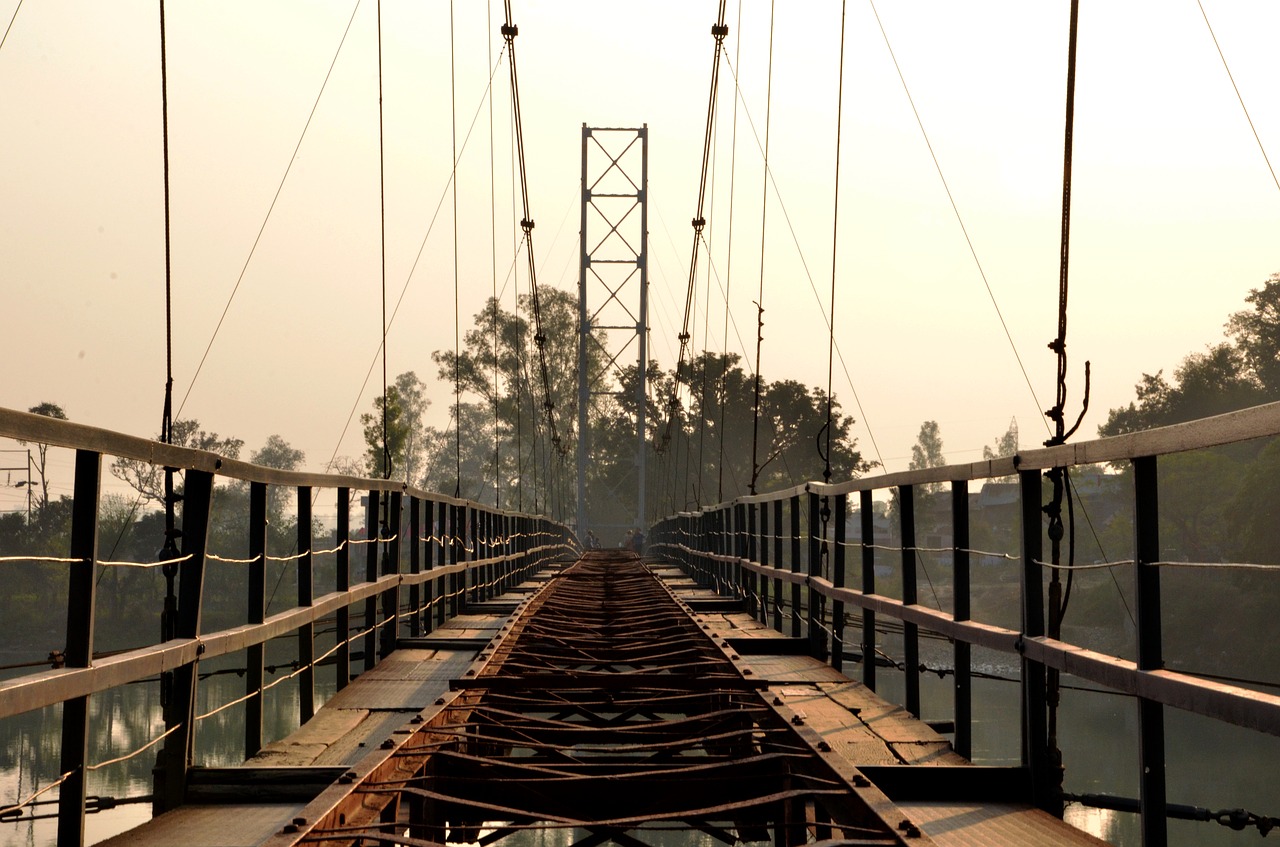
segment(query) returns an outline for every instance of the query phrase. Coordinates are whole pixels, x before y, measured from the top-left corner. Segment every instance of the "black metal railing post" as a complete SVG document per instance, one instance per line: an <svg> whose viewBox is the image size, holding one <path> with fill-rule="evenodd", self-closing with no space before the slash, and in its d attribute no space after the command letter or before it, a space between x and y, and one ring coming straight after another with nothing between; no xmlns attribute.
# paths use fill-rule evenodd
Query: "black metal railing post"
<svg viewBox="0 0 1280 847"><path fill-rule="evenodd" d="M1157 459L1152 456L1133 459L1134 487L1135 571L1136 589L1135 614L1137 633L1137 667L1140 672L1163 669L1160 575L1159 564L1159 512ZM1165 847L1167 840L1164 710L1162 704L1138 697L1139 733L1141 826L1143 847Z"/></svg>
<svg viewBox="0 0 1280 847"><path fill-rule="evenodd" d="M418 497L410 494L409 537L409 572L415 576L422 572L421 512L422 504ZM422 636L422 587L415 581L408 589L409 629L408 635L414 638Z"/></svg>
<svg viewBox="0 0 1280 847"><path fill-rule="evenodd" d="M756 543L760 564L764 566L770 566L769 525L770 504L766 502L758 504L758 534ZM774 581L766 575L762 575L760 580L761 594L760 606L757 617L760 622L766 625L770 624L770 612L772 604L776 603L776 592L774 588Z"/></svg>
<svg viewBox="0 0 1280 847"><path fill-rule="evenodd" d="M773 519L772 523L774 535L773 542L774 547L773 566L777 569L781 569L784 561L783 556L783 502L780 498L773 501ZM782 580L777 578L774 583L774 600L773 627L777 632L782 632L783 626L783 605Z"/></svg>
<svg viewBox="0 0 1280 847"><path fill-rule="evenodd" d="M398 575L401 569L400 554L402 514L402 494L399 490L382 494L388 498L385 533L389 533L383 543L384 547L381 557L380 576ZM399 607L399 584L394 584L381 592L380 632L378 654L379 662L395 650L400 618Z"/></svg>
<svg viewBox="0 0 1280 847"><path fill-rule="evenodd" d="M970 535L968 482L963 479L951 482L953 559L953 618L958 621L968 621L971 614L970 591ZM966 758L971 758L972 743L971 644L957 637L954 643L954 746L957 753Z"/></svg>
<svg viewBox="0 0 1280 847"><path fill-rule="evenodd" d="M832 518L834 522L832 548L830 560L832 565L831 580L835 588L844 588L846 583L846 564L845 547L846 543L847 495L839 494L834 497L834 507ZM832 601L832 629L830 645L831 666L837 670L842 670L843 664L844 645L845 605L842 601Z"/></svg>
<svg viewBox="0 0 1280 847"><path fill-rule="evenodd" d="M312 535L312 489L308 486L299 486L296 491L297 503L297 542L298 548L297 571L297 606L310 607L314 602L314 565ZM305 723L313 717L315 712L314 662L314 623L309 621L297 629L299 674L298 681L300 723Z"/></svg>
<svg viewBox="0 0 1280 847"><path fill-rule="evenodd" d="M97 559L98 520L101 480L101 454L86 450L76 450L75 461L71 535L69 558L76 560L68 565L68 613L66 627L65 666L71 668L89 668L92 664L95 603L95 571ZM59 789L57 827L57 843L61 845L83 845L89 737L89 696L70 698L63 702L60 771L68 776Z"/></svg>
<svg viewBox="0 0 1280 847"><path fill-rule="evenodd" d="M340 486L337 490L337 508L335 542L335 591L347 592L350 587L350 488ZM336 632L335 671L337 691L344 688L350 683L350 606L345 604L337 609L335 626Z"/></svg>
<svg viewBox="0 0 1280 847"><path fill-rule="evenodd" d="M266 604L266 568L268 515L267 504L267 484L253 481L250 486L248 551L250 560L248 568L247 624L259 624L265 620ZM249 759L261 751L263 734L263 688L265 681L265 643L251 644L246 650L244 759Z"/></svg>
<svg viewBox="0 0 1280 847"><path fill-rule="evenodd" d="M790 554L791 554L790 569L792 573L800 573L802 561L801 556L801 521L800 498L797 494L789 498ZM790 595L791 617L791 637L800 637L802 633L802 623L801 619L802 605L802 589L798 583L792 583Z"/></svg>
<svg viewBox="0 0 1280 847"><path fill-rule="evenodd" d="M213 492L214 474L202 471L188 470L185 474L182 511L182 561L178 566L178 589L173 634L174 639L193 639L199 636L207 541ZM197 674L196 662L181 665L173 671L164 713L167 737L159 754L154 776L153 812L157 814L181 805L184 800L188 773L191 765L193 749Z"/></svg>
<svg viewBox="0 0 1280 847"><path fill-rule="evenodd" d="M468 563L476 562L481 554L479 539L478 512L474 507L467 507L464 512L467 543L465 545L464 554ZM469 567L463 574L464 582L464 590L470 584L474 590L479 582L479 571ZM462 595L463 608L464 612L467 604L473 599L479 599L474 592L470 594L465 590Z"/></svg>
<svg viewBox="0 0 1280 847"><path fill-rule="evenodd" d="M861 549L861 590L865 595L875 595L875 563L873 491L863 489L860 494ZM867 688L874 691L876 684L876 612L870 609L862 609L862 681Z"/></svg>
<svg viewBox="0 0 1280 847"><path fill-rule="evenodd" d="M379 558L382 534L379 518L382 492L371 489L367 493L365 523L366 557L365 582L377 582L379 571ZM372 594L365 601L363 625L364 630L363 645L363 671L369 671L375 666L377 658L378 598Z"/></svg>
<svg viewBox="0 0 1280 847"><path fill-rule="evenodd" d="M746 531L746 559L754 563L758 561L757 513L759 507L757 503L744 504ZM745 575L748 589L747 594L747 611L753 618L757 618L761 607L759 587L761 581L756 571L748 570Z"/></svg>
<svg viewBox="0 0 1280 847"><path fill-rule="evenodd" d="M1022 610L1022 634L1025 639L1045 636L1045 604L1042 572L1043 542L1043 521L1041 475L1039 470L1019 470L1021 506L1022 534L1021 600ZM1047 678L1045 666L1024 656L1021 661L1023 746L1023 763L1031 772L1034 802L1043 808L1051 806L1058 792L1051 787L1056 785L1047 738Z"/></svg>
<svg viewBox="0 0 1280 847"><path fill-rule="evenodd" d="M807 609L807 627L810 655L823 660L827 659L827 639L824 634L823 623L826 597L818 591L817 586L810 582L806 593ZM810 577L821 576L822 548L825 543L820 518L820 496L814 492L807 492L808 518L808 573Z"/></svg>
<svg viewBox="0 0 1280 847"><path fill-rule="evenodd" d="M914 485L903 485L898 487L899 499L899 531L901 551L902 602L906 605L916 605L918 601L916 566L916 529L914 513ZM904 706L917 719L921 714L920 689L919 635L918 624L903 622L903 638L905 701Z"/></svg>
<svg viewBox="0 0 1280 847"><path fill-rule="evenodd" d="M456 561L457 545L454 535L454 515L456 507L443 501L438 504L438 522L439 564L448 565ZM442 625L448 616L456 613L456 597L452 596L456 583L456 575L440 576L437 581L437 599L436 620L437 626Z"/></svg>

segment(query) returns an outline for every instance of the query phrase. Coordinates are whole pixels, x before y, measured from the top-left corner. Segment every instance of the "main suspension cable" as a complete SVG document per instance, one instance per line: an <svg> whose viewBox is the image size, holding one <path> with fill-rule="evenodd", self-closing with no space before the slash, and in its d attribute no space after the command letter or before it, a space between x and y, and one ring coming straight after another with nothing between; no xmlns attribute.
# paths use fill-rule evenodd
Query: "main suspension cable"
<svg viewBox="0 0 1280 847"><path fill-rule="evenodd" d="M693 240L681 332L678 337L680 342L675 373L668 402L667 420L662 439L663 448L669 443L679 404L678 388L682 381L687 381L687 374L683 373L686 355L690 338L690 323L692 315L701 235L706 223L704 211L715 122L721 49L729 30L725 22L726 0L719 0L717 22L710 28L714 43L709 96L705 124L696 212L692 220Z"/></svg>
<svg viewBox="0 0 1280 847"><path fill-rule="evenodd" d="M390 401L388 393L387 346L386 245L385 196L385 140L383 114L383 68L382 43L381 0L377 1L377 42L379 141L380 225L381 317L382 410L381 415L383 479L391 479L391 459L388 434L388 420Z"/></svg>
<svg viewBox="0 0 1280 847"><path fill-rule="evenodd" d="M164 0L159 0L160 51L162 102L162 127L165 249L165 321L166 373L160 441L166 444L173 444L172 386L172 308L170 167L169 146L166 21ZM175 635L177 608L175 585L178 569L174 560L181 554L176 539L182 534L176 525L176 506L180 496L175 492L174 479L175 469L166 465L164 469L164 494L165 518L164 541L157 558L164 563L162 570L166 583L166 589L161 618L161 639L166 642ZM162 690L166 703L173 676L162 676Z"/></svg>
<svg viewBox="0 0 1280 847"><path fill-rule="evenodd" d="M454 315L455 341L454 360L455 418L455 497L461 496L461 410L460 357L461 353L460 338L460 303L458 257L457 167L458 163L456 125L456 96L454 2L450 0L449 12L450 36L451 108L453 236Z"/></svg>
<svg viewBox="0 0 1280 847"><path fill-rule="evenodd" d="M520 222L526 244L526 249L535 331L534 339L538 354L540 374L544 393L543 406L552 445L561 459L566 453L556 426L554 415L555 404L552 398L549 373L546 358L546 337L542 325L536 266L532 241L532 232L535 225L530 212L526 161L524 153L524 146L517 66L514 41L519 29L513 24L510 0L504 0L505 18L501 31L508 47L513 111L515 124L517 155L519 169L523 216Z"/></svg>
<svg viewBox="0 0 1280 847"><path fill-rule="evenodd" d="M843 81L845 52L846 0L842 0L840 52L837 93L837 113L833 213L832 252L828 357L828 369L824 450L821 456L824 462L823 479L829 483L832 477L831 460L831 440L833 417L833 376L836 309L837 256L839 239L838 221L839 217L842 114L843 106Z"/></svg>
<svg viewBox="0 0 1280 847"><path fill-rule="evenodd" d="M764 272L766 245L769 169L769 151L771 120L771 99L775 0L771 0L769 51L767 81L764 156L764 173L762 190L761 231L761 251L758 298L756 302L757 314L756 363L755 361L752 449L752 473L749 484L749 492L754 496L761 467L758 460L759 425L761 393L761 351L763 338L764 288Z"/></svg>
<svg viewBox="0 0 1280 847"><path fill-rule="evenodd" d="M497 268L496 223L496 203L493 99L491 90L487 98L488 104L490 160L491 261L493 317L492 321L493 363L492 373L493 387L492 411L494 430L494 467L495 508L501 508L500 459L500 427L498 423L499 396L498 362L499 354ZM486 33L492 22L491 0L486 0ZM492 38L486 36L488 64L493 64L492 49Z"/></svg>
<svg viewBox="0 0 1280 847"><path fill-rule="evenodd" d="M717 472L717 502L724 502L723 488L725 457L725 430L727 405L728 333L731 317L730 302L733 224L734 220L736 176L736 140L738 124L739 84L734 74L733 121L731 136L731 150L728 235L726 249L726 261L724 291L725 317L722 337L725 350L721 358L721 369L719 391L720 406ZM732 75L735 67L740 65L741 48L742 0L738 2L738 36L735 43L735 57L730 69ZM709 260L709 272L714 270ZM737 487L736 474L733 486Z"/></svg>

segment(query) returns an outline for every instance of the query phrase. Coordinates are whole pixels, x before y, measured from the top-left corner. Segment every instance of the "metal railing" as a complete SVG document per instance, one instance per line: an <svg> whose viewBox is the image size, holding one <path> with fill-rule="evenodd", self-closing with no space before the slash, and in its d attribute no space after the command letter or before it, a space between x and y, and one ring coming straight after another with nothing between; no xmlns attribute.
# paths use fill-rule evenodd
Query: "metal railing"
<svg viewBox="0 0 1280 847"><path fill-rule="evenodd" d="M798 638L808 637L808 652L840 669L853 646L860 646L861 679L869 688L876 688L877 620L893 619L901 624L906 709L920 717L920 629L940 635L954 643L954 746L961 755L972 756L972 647L987 648L1014 656L1020 665L1022 762L1029 770L1038 806L1062 814L1061 766L1050 743L1049 675L1066 673L1135 698L1138 702L1140 811L1145 844L1164 844L1166 815L1164 710L1165 706L1280 737L1280 696L1165 668L1162 650L1161 570L1186 563L1160 561L1158 471L1160 457L1280 435L1280 402L1146 432L1021 452L1015 457L862 478L839 484L812 483L670 516L653 527L649 551L679 565L702 584L738 598L758 620ZM1103 564L1130 568L1133 576L1136 662L1048 636L1045 575L1053 566L1043 554L1047 520L1043 508L1045 471L1105 463L1132 466L1133 559ZM1018 495L1011 533L1018 538L1019 553L996 556L1015 564L1019 571L1020 625L1016 628L971 619L970 563L977 551L970 548L970 481L1016 478ZM921 605L916 582L916 559L926 548L916 543L915 504L921 487L950 488L951 543L928 551L951 554L951 611ZM898 544L876 545L873 494L878 491L894 495ZM893 577L900 599L877 593L876 550L902 553ZM851 496L858 498L861 538L850 543L845 539ZM861 610L861 645L846 643L847 608Z"/></svg>
<svg viewBox="0 0 1280 847"><path fill-rule="evenodd" d="M417 637L467 609L467 602L488 600L515 586L526 576L577 548L569 528L544 517L497 510L473 502L421 491L396 481L278 470L32 414L0 409L0 436L75 450L75 464L69 549L65 556L16 556L66 569L67 593L66 645L53 668L0 680L0 719L62 703L60 777L1 813L8 820L25 807L50 802L37 798L57 787L58 844L83 844L87 773L113 762L88 763L90 696L159 675L166 731L130 756L159 745L153 801L156 813L182 804L192 768L195 723L230 706L245 704L245 759L262 750L264 691L286 679L298 679L299 724L315 713L315 667L333 664L339 690L352 679L353 643L363 642L362 667L367 671L394 649L400 632ZM98 555L103 456L112 456L172 469L183 474L179 555L164 563L105 562ZM173 636L151 646L95 657L94 627L99 571L103 566L164 567L174 589L165 606ZM208 551L211 512L218 480L248 484L247 558L230 560L245 566L249 618L244 624L207 633L201 625L208 562L221 559ZM247 658L245 695L201 716L196 713L199 662L242 651ZM272 487L297 494L297 552L284 558L267 555L268 494ZM267 616L266 562L270 559L296 568L297 603L290 608ZM334 547L323 551L313 549L312 496L321 489L335 491L337 512ZM265 646L276 638L297 638L296 669L269 684L264 682ZM314 559L322 553L336 558L332 590L316 596ZM352 537L350 513L355 492L365 498L367 538ZM336 645L317 657L315 625L324 620L336 621ZM351 554L363 546L366 556L362 575ZM352 608L363 621L353 629Z"/></svg>

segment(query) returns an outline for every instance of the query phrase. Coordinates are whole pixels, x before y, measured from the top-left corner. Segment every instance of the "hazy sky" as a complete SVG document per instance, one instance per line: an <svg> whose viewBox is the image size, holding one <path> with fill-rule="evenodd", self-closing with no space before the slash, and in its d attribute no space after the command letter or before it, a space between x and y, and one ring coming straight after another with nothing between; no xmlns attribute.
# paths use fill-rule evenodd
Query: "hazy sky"
<svg viewBox="0 0 1280 847"><path fill-rule="evenodd" d="M834 392L855 418L860 448L893 470L904 468L922 420L938 420L949 462L975 461L1016 416L1025 445L1044 439L1041 411L1052 399L1061 173L1068 2L879 2L879 12L987 279L1042 405L1032 399L913 116L868 2L848 2L836 329L850 379L837 362ZM306 452L309 468L363 450L357 421L340 441L346 419L380 392L380 369L361 387L379 349L380 292L376 2L170 2L167 8L173 251L174 378L182 415L256 448L275 432ZM74 420L150 438L159 430L164 384L164 249L158 13L156 0L30 0L19 9L0 53L0 284L7 355L0 405L17 409L56 401ZM1072 412L1078 408L1085 358L1094 362L1093 406L1080 434L1092 438L1107 409L1130 401L1136 380L1220 339L1224 320L1280 266L1280 199L1195 0L1082 3L1077 102L1069 344ZM651 354L671 367L685 289L711 58L714 3L516 2L517 53L541 284L576 289L580 126L650 126ZM450 87L450 7L445 1L383 0L387 291L398 311L388 334L390 375L413 369L433 383L433 421L444 425L453 392L435 381L431 351L453 348L455 324ZM830 296L839 4L834 2L778 3L774 34L769 200L764 250L764 376L826 384L826 330L818 304ZM760 272L769 4L730 3L728 57L741 82L734 151L734 74L723 64L710 226L714 277L698 281L695 349L724 349L725 283L733 320L727 349L752 341ZM454 7L461 330L496 286L508 303L524 275L511 279L514 210L506 58L495 76L492 145L485 85L500 54L500 6L469 0ZM1263 144L1280 166L1280 102L1273 58L1280 3L1202 0ZM338 59L269 220L262 226L335 53ZM14 15L15 0L0 0L0 25Z"/></svg>

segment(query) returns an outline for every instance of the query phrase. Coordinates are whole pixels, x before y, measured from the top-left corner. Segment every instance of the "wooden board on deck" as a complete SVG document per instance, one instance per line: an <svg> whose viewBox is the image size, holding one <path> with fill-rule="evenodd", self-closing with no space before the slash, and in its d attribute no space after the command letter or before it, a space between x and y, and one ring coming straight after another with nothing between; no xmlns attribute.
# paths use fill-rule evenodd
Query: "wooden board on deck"
<svg viewBox="0 0 1280 847"><path fill-rule="evenodd" d="M703 622L709 624L713 633L728 637L779 637L780 633L743 612L729 613L703 613L698 616Z"/></svg>
<svg viewBox="0 0 1280 847"><path fill-rule="evenodd" d="M753 655L746 658L746 665L751 668L754 678L778 685L812 682L840 683L848 681L842 674L821 661L805 655Z"/></svg>
<svg viewBox="0 0 1280 847"><path fill-rule="evenodd" d="M785 705L804 719L805 723L831 745L833 751L856 766L873 765L896 765L901 763L887 743L864 725L855 714L829 698L818 685L770 687L768 695L780 697Z"/></svg>
<svg viewBox="0 0 1280 847"><path fill-rule="evenodd" d="M185 847L254 847L276 833L305 807L305 803L187 805L180 807L101 843L99 847L171 847L176 844Z"/></svg>
<svg viewBox="0 0 1280 847"><path fill-rule="evenodd" d="M1108 844L1040 810L1019 804L938 802L934 801L910 801L897 804L910 821L918 826L941 847L988 847L992 845L1064 845L1068 847L1097 847Z"/></svg>
<svg viewBox="0 0 1280 847"><path fill-rule="evenodd" d="M860 683L850 681L836 686L824 686L826 695L849 710L856 711L860 719L869 729L889 743L904 763L930 765L965 765L969 762L954 752L946 739L900 706L883 700Z"/></svg>

